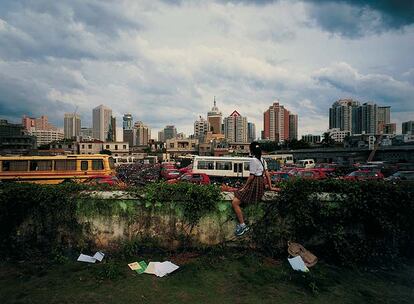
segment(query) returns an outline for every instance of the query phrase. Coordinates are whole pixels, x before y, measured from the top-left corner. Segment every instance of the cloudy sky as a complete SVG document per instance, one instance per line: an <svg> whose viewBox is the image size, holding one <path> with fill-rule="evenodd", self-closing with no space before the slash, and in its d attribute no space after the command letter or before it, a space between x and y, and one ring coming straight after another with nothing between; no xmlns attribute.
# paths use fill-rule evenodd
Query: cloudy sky
<svg viewBox="0 0 414 304"><path fill-rule="evenodd" d="M352 97L363 102L371 101L392 107L392 119L401 130L401 121L414 120L414 2L410 0L332 0L308 1L188 0L0 0L0 117L19 122L23 114L34 116L46 114L53 123L62 127L64 112L73 112L77 106L84 126L90 126L92 107L103 104L112 108L120 125L123 113L131 112L136 120L142 120L153 129L153 134L167 124L175 124L179 130L191 135L194 121L199 115L205 116L211 107L214 95L224 116L236 109L250 121L255 122L258 134L263 127L262 117L264 111L276 98L292 112L299 114L299 134L322 133L328 126L328 108L338 98Z"/></svg>

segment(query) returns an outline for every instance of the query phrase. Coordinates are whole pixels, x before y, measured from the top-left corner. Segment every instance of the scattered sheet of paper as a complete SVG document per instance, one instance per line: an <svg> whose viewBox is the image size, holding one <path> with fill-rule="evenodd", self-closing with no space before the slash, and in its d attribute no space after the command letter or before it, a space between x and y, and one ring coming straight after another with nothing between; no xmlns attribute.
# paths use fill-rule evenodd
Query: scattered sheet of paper
<svg viewBox="0 0 414 304"><path fill-rule="evenodd" d="M155 271L156 265L160 264L160 262L149 262L148 266L144 272L145 273L149 274L153 274L156 275L156 269Z"/></svg>
<svg viewBox="0 0 414 304"><path fill-rule="evenodd" d="M133 263L129 263L128 265L130 269L134 271L141 268L141 266L137 263L139 262L135 262Z"/></svg>
<svg viewBox="0 0 414 304"><path fill-rule="evenodd" d="M148 266L145 261L141 261L137 264L139 264L140 268L135 271L139 274L145 273L144 272Z"/></svg>
<svg viewBox="0 0 414 304"><path fill-rule="evenodd" d="M80 255L77 260L77 261L91 263L95 263L96 261L96 259L95 258L88 255L80 254Z"/></svg>
<svg viewBox="0 0 414 304"><path fill-rule="evenodd" d="M100 263L104 257L104 253L100 252L96 252L94 256L92 257L95 259L99 261Z"/></svg>
<svg viewBox="0 0 414 304"><path fill-rule="evenodd" d="M164 262L149 262L148 266L144 272L148 274L154 274L159 277L162 277L170 273L171 273L179 268L180 267L168 261Z"/></svg>
<svg viewBox="0 0 414 304"><path fill-rule="evenodd" d="M300 256L297 256L293 258L288 258L288 260L293 269L297 271L308 272L309 272L309 270L305 264L303 260Z"/></svg>

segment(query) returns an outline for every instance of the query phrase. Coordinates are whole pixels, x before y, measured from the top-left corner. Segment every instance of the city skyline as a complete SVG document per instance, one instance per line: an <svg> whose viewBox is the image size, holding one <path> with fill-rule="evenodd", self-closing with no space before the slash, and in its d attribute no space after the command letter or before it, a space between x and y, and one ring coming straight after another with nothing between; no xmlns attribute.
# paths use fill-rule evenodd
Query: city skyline
<svg viewBox="0 0 414 304"><path fill-rule="evenodd" d="M93 124L88 111L97 105L104 104L113 110L119 128L124 113L131 113L137 121L143 121L156 132L166 125L175 124L180 131L190 135L196 117L210 110L214 94L224 118L236 109L256 125L256 136L260 134L262 123L262 113L276 98L299 117L299 137L304 134L320 134L328 128L328 109L335 100L348 98L392 106L392 121L397 122L397 132L401 132L401 122L414 119L414 64L412 53L414 45L414 13L409 1L393 6L391 1L321 1L189 1L112 1L37 1L3 0L0 5L0 109L2 118L17 122L24 113L38 118L45 112L53 125L63 128L63 113L73 113L76 108L85 127Z"/></svg>

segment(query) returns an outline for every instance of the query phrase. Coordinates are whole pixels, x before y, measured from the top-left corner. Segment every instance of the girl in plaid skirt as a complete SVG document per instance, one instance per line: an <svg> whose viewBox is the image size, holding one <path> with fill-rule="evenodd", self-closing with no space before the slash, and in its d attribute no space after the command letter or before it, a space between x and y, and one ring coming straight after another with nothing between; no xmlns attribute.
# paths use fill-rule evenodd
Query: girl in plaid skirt
<svg viewBox="0 0 414 304"><path fill-rule="evenodd" d="M261 150L258 142L252 142L250 145L250 151L253 156L250 162L249 170L250 174L245 185L239 190L235 192L233 202L232 200L232 205L238 219L239 223L236 227L235 234L237 236L241 236L249 230L249 227L245 224L242 211L240 207L241 204L245 204L254 203L260 201L264 193L265 177L271 190L278 190L272 187L270 176L268 172L266 162L261 157Z"/></svg>

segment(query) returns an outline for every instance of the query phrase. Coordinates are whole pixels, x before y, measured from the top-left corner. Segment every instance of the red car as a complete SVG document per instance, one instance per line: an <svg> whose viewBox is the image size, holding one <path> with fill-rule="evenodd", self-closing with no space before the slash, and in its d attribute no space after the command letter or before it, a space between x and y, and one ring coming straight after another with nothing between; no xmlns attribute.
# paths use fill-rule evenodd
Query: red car
<svg viewBox="0 0 414 304"><path fill-rule="evenodd" d="M182 174L186 173L190 173L192 170L192 164L189 165L183 168L179 169L180 173Z"/></svg>
<svg viewBox="0 0 414 304"><path fill-rule="evenodd" d="M308 179L317 180L326 179L327 177L326 173L323 170L319 169L305 169L297 172L297 173L295 176L298 178Z"/></svg>
<svg viewBox="0 0 414 304"><path fill-rule="evenodd" d="M292 178L292 175L287 172L279 171L275 171L277 172L270 172L271 181L278 183L276 182L286 181Z"/></svg>
<svg viewBox="0 0 414 304"><path fill-rule="evenodd" d="M349 180L379 180L384 178L384 175L380 172L368 170L359 170L352 172L344 177L344 179Z"/></svg>
<svg viewBox="0 0 414 304"><path fill-rule="evenodd" d="M175 169L162 169L161 172L161 176L167 180L179 178L180 174L179 170Z"/></svg>
<svg viewBox="0 0 414 304"><path fill-rule="evenodd" d="M210 183L210 179L208 175L203 173L186 173L184 174L178 178L174 179L171 179L167 181L168 183L173 184L181 182L187 182L195 184L209 185Z"/></svg>

